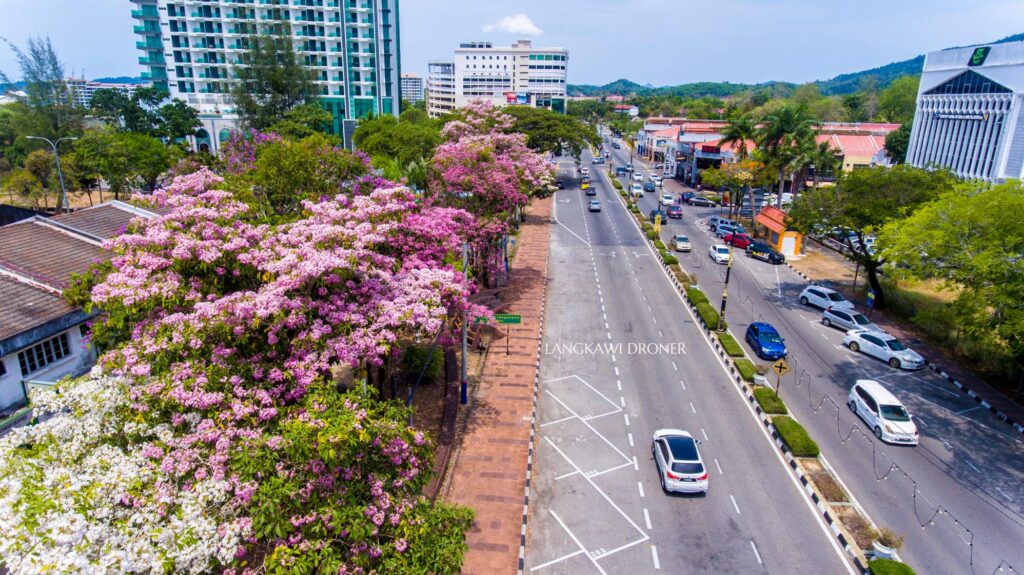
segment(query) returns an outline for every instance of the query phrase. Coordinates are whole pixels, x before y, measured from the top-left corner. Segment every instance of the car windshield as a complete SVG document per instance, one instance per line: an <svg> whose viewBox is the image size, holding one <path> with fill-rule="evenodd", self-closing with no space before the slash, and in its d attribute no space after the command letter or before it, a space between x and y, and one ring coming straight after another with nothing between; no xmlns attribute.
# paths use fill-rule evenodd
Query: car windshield
<svg viewBox="0 0 1024 575"><path fill-rule="evenodd" d="M781 338L777 332L766 331L760 333L760 339L762 342L775 343L781 343Z"/></svg>
<svg viewBox="0 0 1024 575"><path fill-rule="evenodd" d="M699 457L695 442L692 438L684 436L668 436L666 440L670 449L673 460L682 461L698 461Z"/></svg>
<svg viewBox="0 0 1024 575"><path fill-rule="evenodd" d="M689 474L701 474L705 471L703 465L699 462L676 462L672 464L672 471L676 473Z"/></svg>
<svg viewBox="0 0 1024 575"><path fill-rule="evenodd" d="M855 323L862 326L870 325L871 323L868 318L861 314L854 314L853 317Z"/></svg>
<svg viewBox="0 0 1024 575"><path fill-rule="evenodd" d="M729 250L725 247L717 247L716 249L717 253L724 254L728 254Z"/></svg>
<svg viewBox="0 0 1024 575"><path fill-rule="evenodd" d="M685 236L681 235L677 235L674 239L678 242L689 242L688 238Z"/></svg>
<svg viewBox="0 0 1024 575"><path fill-rule="evenodd" d="M907 349L901 342L895 339L890 340L886 340L886 344L891 350L896 351L903 351Z"/></svg>
<svg viewBox="0 0 1024 575"><path fill-rule="evenodd" d="M845 301L845 299L840 293L832 291L834 292L828 292L827 295L828 299L832 301L837 302Z"/></svg>
<svg viewBox="0 0 1024 575"><path fill-rule="evenodd" d="M902 405L888 405L884 404L880 406L882 418L890 421L903 422L910 421L910 415Z"/></svg>

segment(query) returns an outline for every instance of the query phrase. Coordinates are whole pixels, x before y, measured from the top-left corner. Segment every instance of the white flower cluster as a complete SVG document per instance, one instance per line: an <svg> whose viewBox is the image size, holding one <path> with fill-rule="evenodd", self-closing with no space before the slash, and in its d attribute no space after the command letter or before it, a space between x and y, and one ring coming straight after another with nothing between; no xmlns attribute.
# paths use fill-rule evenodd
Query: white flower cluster
<svg viewBox="0 0 1024 575"><path fill-rule="evenodd" d="M54 413L53 417L35 426L19 428L0 440L0 560L12 575L46 573L202 573L231 562L240 542L249 534L245 522L237 522L230 506L230 485L223 481L202 480L183 488L177 483L160 483L161 471L141 454L143 445L129 442L125 433L157 438L173 432L167 425L151 429L134 418L130 408L127 381L94 373L90 377L60 385L59 390L33 393L34 406Z"/></svg>

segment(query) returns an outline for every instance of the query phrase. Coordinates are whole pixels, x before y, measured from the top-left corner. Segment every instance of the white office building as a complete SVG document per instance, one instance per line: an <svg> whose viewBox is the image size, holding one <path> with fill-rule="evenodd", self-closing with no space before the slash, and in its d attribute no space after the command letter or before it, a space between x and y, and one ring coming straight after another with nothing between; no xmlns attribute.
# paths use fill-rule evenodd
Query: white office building
<svg viewBox="0 0 1024 575"><path fill-rule="evenodd" d="M428 63L428 75L426 88L427 112L430 117L437 117L452 112L455 108L456 97L455 82L455 68L453 62L432 61Z"/></svg>
<svg viewBox="0 0 1024 575"><path fill-rule="evenodd" d="M341 135L348 146L357 119L370 115L399 114L400 91L399 0L130 0L139 6L131 13L139 23L134 30L141 38L136 45L144 54L138 61L149 69L144 75L158 87L167 89L172 97L182 99L199 110L203 127L194 143L197 148L216 152L235 126L237 118L227 98L230 87L232 70L256 34L289 30L297 53L303 63L314 70L321 93L321 104L334 115L333 133Z"/></svg>
<svg viewBox="0 0 1024 575"><path fill-rule="evenodd" d="M66 84L71 95L72 100L75 105L85 108L90 106L92 97L95 92L102 89L115 90L130 96L140 87L145 87L149 84L114 83L94 81L88 81L84 79L76 78L66 78Z"/></svg>
<svg viewBox="0 0 1024 575"><path fill-rule="evenodd" d="M942 50L927 54L922 73L913 128L907 156L907 163L920 167L939 166L948 168L960 177L990 181L999 181L1024 175L1024 50L1024 42L1007 43Z"/></svg>
<svg viewBox="0 0 1024 575"><path fill-rule="evenodd" d="M424 100L424 82L422 78L414 74L401 74L401 98L412 103Z"/></svg>

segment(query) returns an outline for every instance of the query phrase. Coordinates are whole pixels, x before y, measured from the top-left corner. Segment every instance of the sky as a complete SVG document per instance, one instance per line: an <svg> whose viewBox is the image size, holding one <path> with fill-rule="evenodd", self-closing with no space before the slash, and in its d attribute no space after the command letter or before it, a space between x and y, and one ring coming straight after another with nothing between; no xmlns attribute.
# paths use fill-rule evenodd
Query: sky
<svg viewBox="0 0 1024 575"><path fill-rule="evenodd" d="M428 60L450 59L459 42L482 40L508 45L517 39L531 39L535 46L555 46L569 49L569 83L601 84L621 78L658 86L700 81L751 83L778 80L801 83L867 69L946 47L984 43L1024 31L1024 0L585 0L520 0L512 3L487 0L400 0L402 71L425 75ZM136 6L128 0L0 0L0 36L21 47L30 36L49 36L69 72L88 78L142 74L130 12ZM13 78L20 76L11 49L0 43L0 69Z"/></svg>

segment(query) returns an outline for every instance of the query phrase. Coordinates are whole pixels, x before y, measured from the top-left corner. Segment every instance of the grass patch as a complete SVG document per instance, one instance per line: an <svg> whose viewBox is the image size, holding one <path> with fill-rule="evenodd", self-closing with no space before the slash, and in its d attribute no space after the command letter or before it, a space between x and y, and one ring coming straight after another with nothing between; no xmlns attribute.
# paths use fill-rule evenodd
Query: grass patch
<svg viewBox="0 0 1024 575"><path fill-rule="evenodd" d="M713 308L709 303L701 303L696 306L697 311L709 329L717 329L719 326L719 321L720 317L718 311Z"/></svg>
<svg viewBox="0 0 1024 575"><path fill-rule="evenodd" d="M810 438L806 430L797 422L785 414L771 418L780 437L795 457L817 457L820 452L819 446Z"/></svg>
<svg viewBox="0 0 1024 575"><path fill-rule="evenodd" d="M719 341L727 353L731 357L744 357L744 351L740 345L730 333L723 332L718 334Z"/></svg>
<svg viewBox="0 0 1024 575"><path fill-rule="evenodd" d="M706 295L699 289L695 287L690 287L686 289L687 296L694 306L702 304L708 304L709 301Z"/></svg>
<svg viewBox="0 0 1024 575"><path fill-rule="evenodd" d="M687 290L691 289L691 284L692 284L690 275L682 270L678 263L678 258L675 264L670 264L670 269L676 278L684 287Z"/></svg>
<svg viewBox="0 0 1024 575"><path fill-rule="evenodd" d="M766 387L758 387L753 390L753 394L758 402L762 410L766 413L774 415L788 415L788 410L783 401L777 396L775 391Z"/></svg>
<svg viewBox="0 0 1024 575"><path fill-rule="evenodd" d="M915 571L908 565L891 559L884 559L878 558L869 562L869 566L870 570L873 575L915 575Z"/></svg>
<svg viewBox="0 0 1024 575"><path fill-rule="evenodd" d="M752 382L755 374L756 374L756 369L754 363L745 358L740 358L733 361L743 380L747 382Z"/></svg>

